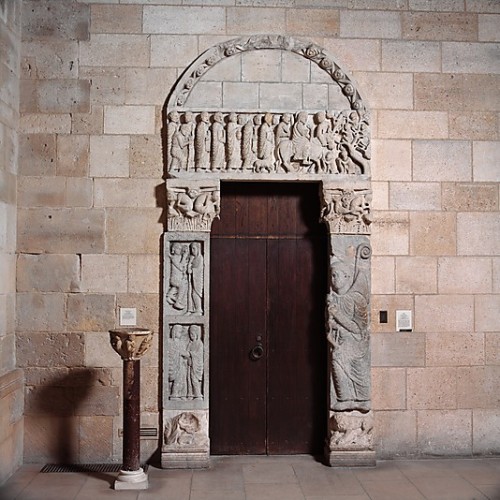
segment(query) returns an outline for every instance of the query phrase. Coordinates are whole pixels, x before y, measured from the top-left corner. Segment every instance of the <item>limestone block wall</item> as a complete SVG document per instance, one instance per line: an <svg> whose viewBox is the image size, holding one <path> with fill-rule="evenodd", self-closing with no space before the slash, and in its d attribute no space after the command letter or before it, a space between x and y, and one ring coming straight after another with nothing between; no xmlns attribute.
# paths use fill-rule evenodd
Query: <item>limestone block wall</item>
<svg viewBox="0 0 500 500"><path fill-rule="evenodd" d="M218 42L259 33L285 34L317 43L353 77L372 113L372 169L374 221L372 225L372 370L376 449L379 457L500 453L500 366L499 147L500 77L498 27L500 12L498 3L485 0L446 2L411 0L347 1L300 0L255 2L246 0L184 1L60 2L25 0L23 6L20 101L17 251L17 365L26 371L25 461L103 461L121 458L121 361L109 344L107 330L116 326L118 307L137 307L139 325L160 332L160 237L164 229L165 194L162 125L164 103L176 79L196 56ZM285 109L299 106L313 110L336 106L342 95L310 66L300 64L288 54L255 52L213 68L196 86L190 106L222 110ZM157 427L160 389L158 334L152 348L142 360L142 425ZM395 332L395 310L408 309L414 312L413 333ZM143 455L148 456L159 446L156 440L142 440ZM388 311L388 323L379 323L380 310Z"/></svg>
<svg viewBox="0 0 500 500"><path fill-rule="evenodd" d="M21 40L20 35L20 1L0 2L0 230L0 484L22 463L23 419L23 372L16 369L15 337L16 263L16 203L17 163L18 143L17 134L19 115L19 68Z"/></svg>

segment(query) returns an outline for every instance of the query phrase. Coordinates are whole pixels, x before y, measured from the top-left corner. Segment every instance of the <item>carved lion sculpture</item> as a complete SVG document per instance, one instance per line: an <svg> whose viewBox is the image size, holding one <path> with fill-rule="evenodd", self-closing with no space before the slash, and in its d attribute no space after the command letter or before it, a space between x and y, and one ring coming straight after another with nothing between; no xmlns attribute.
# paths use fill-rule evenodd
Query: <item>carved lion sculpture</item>
<svg viewBox="0 0 500 500"><path fill-rule="evenodd" d="M373 416L372 412L364 413L357 411L352 411L348 412L338 412L334 413L330 420L331 437L330 438L330 447L333 449L344 448L348 449L367 448L371 448L371 435L373 427Z"/></svg>

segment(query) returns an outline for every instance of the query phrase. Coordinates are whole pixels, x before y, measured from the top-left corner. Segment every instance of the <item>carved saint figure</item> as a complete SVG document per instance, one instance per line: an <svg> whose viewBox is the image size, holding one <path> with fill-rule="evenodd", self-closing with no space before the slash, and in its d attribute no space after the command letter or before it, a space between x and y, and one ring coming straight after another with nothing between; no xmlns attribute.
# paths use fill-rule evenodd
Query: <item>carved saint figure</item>
<svg viewBox="0 0 500 500"><path fill-rule="evenodd" d="M171 338L169 348L169 369L170 399L175 400L185 399L187 392L187 369L188 365L186 352L188 341L184 325L174 324L171 330Z"/></svg>
<svg viewBox="0 0 500 500"><path fill-rule="evenodd" d="M300 161L304 164L309 164L310 142L311 131L307 123L308 116L306 112L299 112L292 131L292 139L294 147L294 159Z"/></svg>
<svg viewBox="0 0 500 500"><path fill-rule="evenodd" d="M369 342L368 327L368 293L367 277L362 273L357 273L341 261L332 261L331 290L327 297L328 329L327 339L330 344L332 385L331 404L331 410L353 410L368 411L370 400Z"/></svg>
<svg viewBox="0 0 500 500"><path fill-rule="evenodd" d="M200 116L200 120L195 129L195 152L196 166L197 170L204 171L209 170L210 160L210 135L209 114L206 112L202 112Z"/></svg>
<svg viewBox="0 0 500 500"><path fill-rule="evenodd" d="M227 138L226 143L228 166L228 170L237 170L241 165L241 152L240 141L241 137L240 128L238 124L238 118L236 113L230 113L226 129L226 136Z"/></svg>
<svg viewBox="0 0 500 500"><path fill-rule="evenodd" d="M175 111L169 112L169 119L167 127L167 138L168 148L170 156L172 156L172 144L173 138L179 127L179 114ZM171 165L171 169L173 169L172 164Z"/></svg>
<svg viewBox="0 0 500 500"><path fill-rule="evenodd" d="M186 112L184 116L186 126L188 144L187 147L187 171L194 171L195 159L194 139L195 133L195 126L196 126L193 113L191 112Z"/></svg>
<svg viewBox="0 0 500 500"><path fill-rule="evenodd" d="M171 164L171 169L174 171L187 170L188 153L190 126L189 124L182 124L178 130L174 132L172 139L171 150L172 161Z"/></svg>
<svg viewBox="0 0 500 500"><path fill-rule="evenodd" d="M257 171L261 171L265 170L271 172L274 168L274 153L275 149L274 132L272 126L273 118L271 113L266 113L263 121L259 128L258 135L258 152Z"/></svg>
<svg viewBox="0 0 500 500"><path fill-rule="evenodd" d="M187 246L177 242L172 243L172 249L170 257L170 274L169 285L170 287L167 293L166 300L174 308L178 310L182 310L186 308L187 302L188 283L186 269L187 271L188 257L189 259Z"/></svg>
<svg viewBox="0 0 500 500"><path fill-rule="evenodd" d="M204 282L203 278L203 258L201 254L201 244L198 242L193 242L190 247L191 253L187 269L189 284L189 289L188 312L196 314L202 314L202 309L203 285Z"/></svg>
<svg viewBox="0 0 500 500"><path fill-rule="evenodd" d="M223 122L223 116L221 112L216 112L213 117L214 121L212 125L211 134L211 167L212 171L218 171L224 168L225 164L225 134Z"/></svg>
<svg viewBox="0 0 500 500"><path fill-rule="evenodd" d="M188 366L187 379L187 398L191 400L202 399L203 362L203 342L200 337L201 335L201 329L199 325L191 325L189 328L189 341L187 345L187 362Z"/></svg>
<svg viewBox="0 0 500 500"><path fill-rule="evenodd" d="M253 143L253 124L250 115L248 119L242 128L242 137L241 154L243 162L243 170L253 170L253 163L255 158L252 147Z"/></svg>

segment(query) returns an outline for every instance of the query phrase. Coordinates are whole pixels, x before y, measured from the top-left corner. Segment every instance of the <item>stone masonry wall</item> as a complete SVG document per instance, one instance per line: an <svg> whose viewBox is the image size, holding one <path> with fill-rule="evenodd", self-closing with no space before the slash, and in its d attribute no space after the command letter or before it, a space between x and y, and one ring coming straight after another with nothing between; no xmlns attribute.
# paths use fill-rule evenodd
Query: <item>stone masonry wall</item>
<svg viewBox="0 0 500 500"><path fill-rule="evenodd" d="M16 253L16 194L18 145L17 132L19 117L19 69L21 38L20 34L20 1L0 1L0 484L22 463L23 443L23 372L16 369L15 337Z"/></svg>
<svg viewBox="0 0 500 500"><path fill-rule="evenodd" d="M372 112L372 170L375 217L372 232L372 360L375 443L379 457L500 453L500 322L499 111L500 66L498 30L500 7L495 1L361 0L198 0L132 0L88 2L25 0L23 4L18 195L17 328L18 365L26 375L25 461L119 461L121 454L121 361L109 344L107 330L117 325L118 307L137 307L139 325L156 331L154 347L142 360L142 425L158 427L160 244L164 221L164 160L162 152L162 114L166 98L183 69L204 50L221 41L258 33L280 33L317 42L353 77ZM253 53L238 63L215 67L193 90L191 106L227 109L285 108L300 104L314 110L338 101L334 88L285 54L285 60ZM395 333L395 309L414 310L414 332ZM141 441L145 458L158 447L155 440ZM388 324L379 324L379 310L388 310Z"/></svg>

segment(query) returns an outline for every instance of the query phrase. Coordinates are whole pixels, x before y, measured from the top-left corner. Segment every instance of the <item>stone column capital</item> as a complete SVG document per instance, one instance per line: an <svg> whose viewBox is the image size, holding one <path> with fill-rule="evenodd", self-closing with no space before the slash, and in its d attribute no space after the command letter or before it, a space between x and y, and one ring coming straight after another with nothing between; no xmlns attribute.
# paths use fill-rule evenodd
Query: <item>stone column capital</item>
<svg viewBox="0 0 500 500"><path fill-rule="evenodd" d="M134 328L125 328L110 330L110 343L113 348L121 357L123 361L135 361L140 359L144 355L151 345L153 336L153 332L147 329L132 327Z"/></svg>

